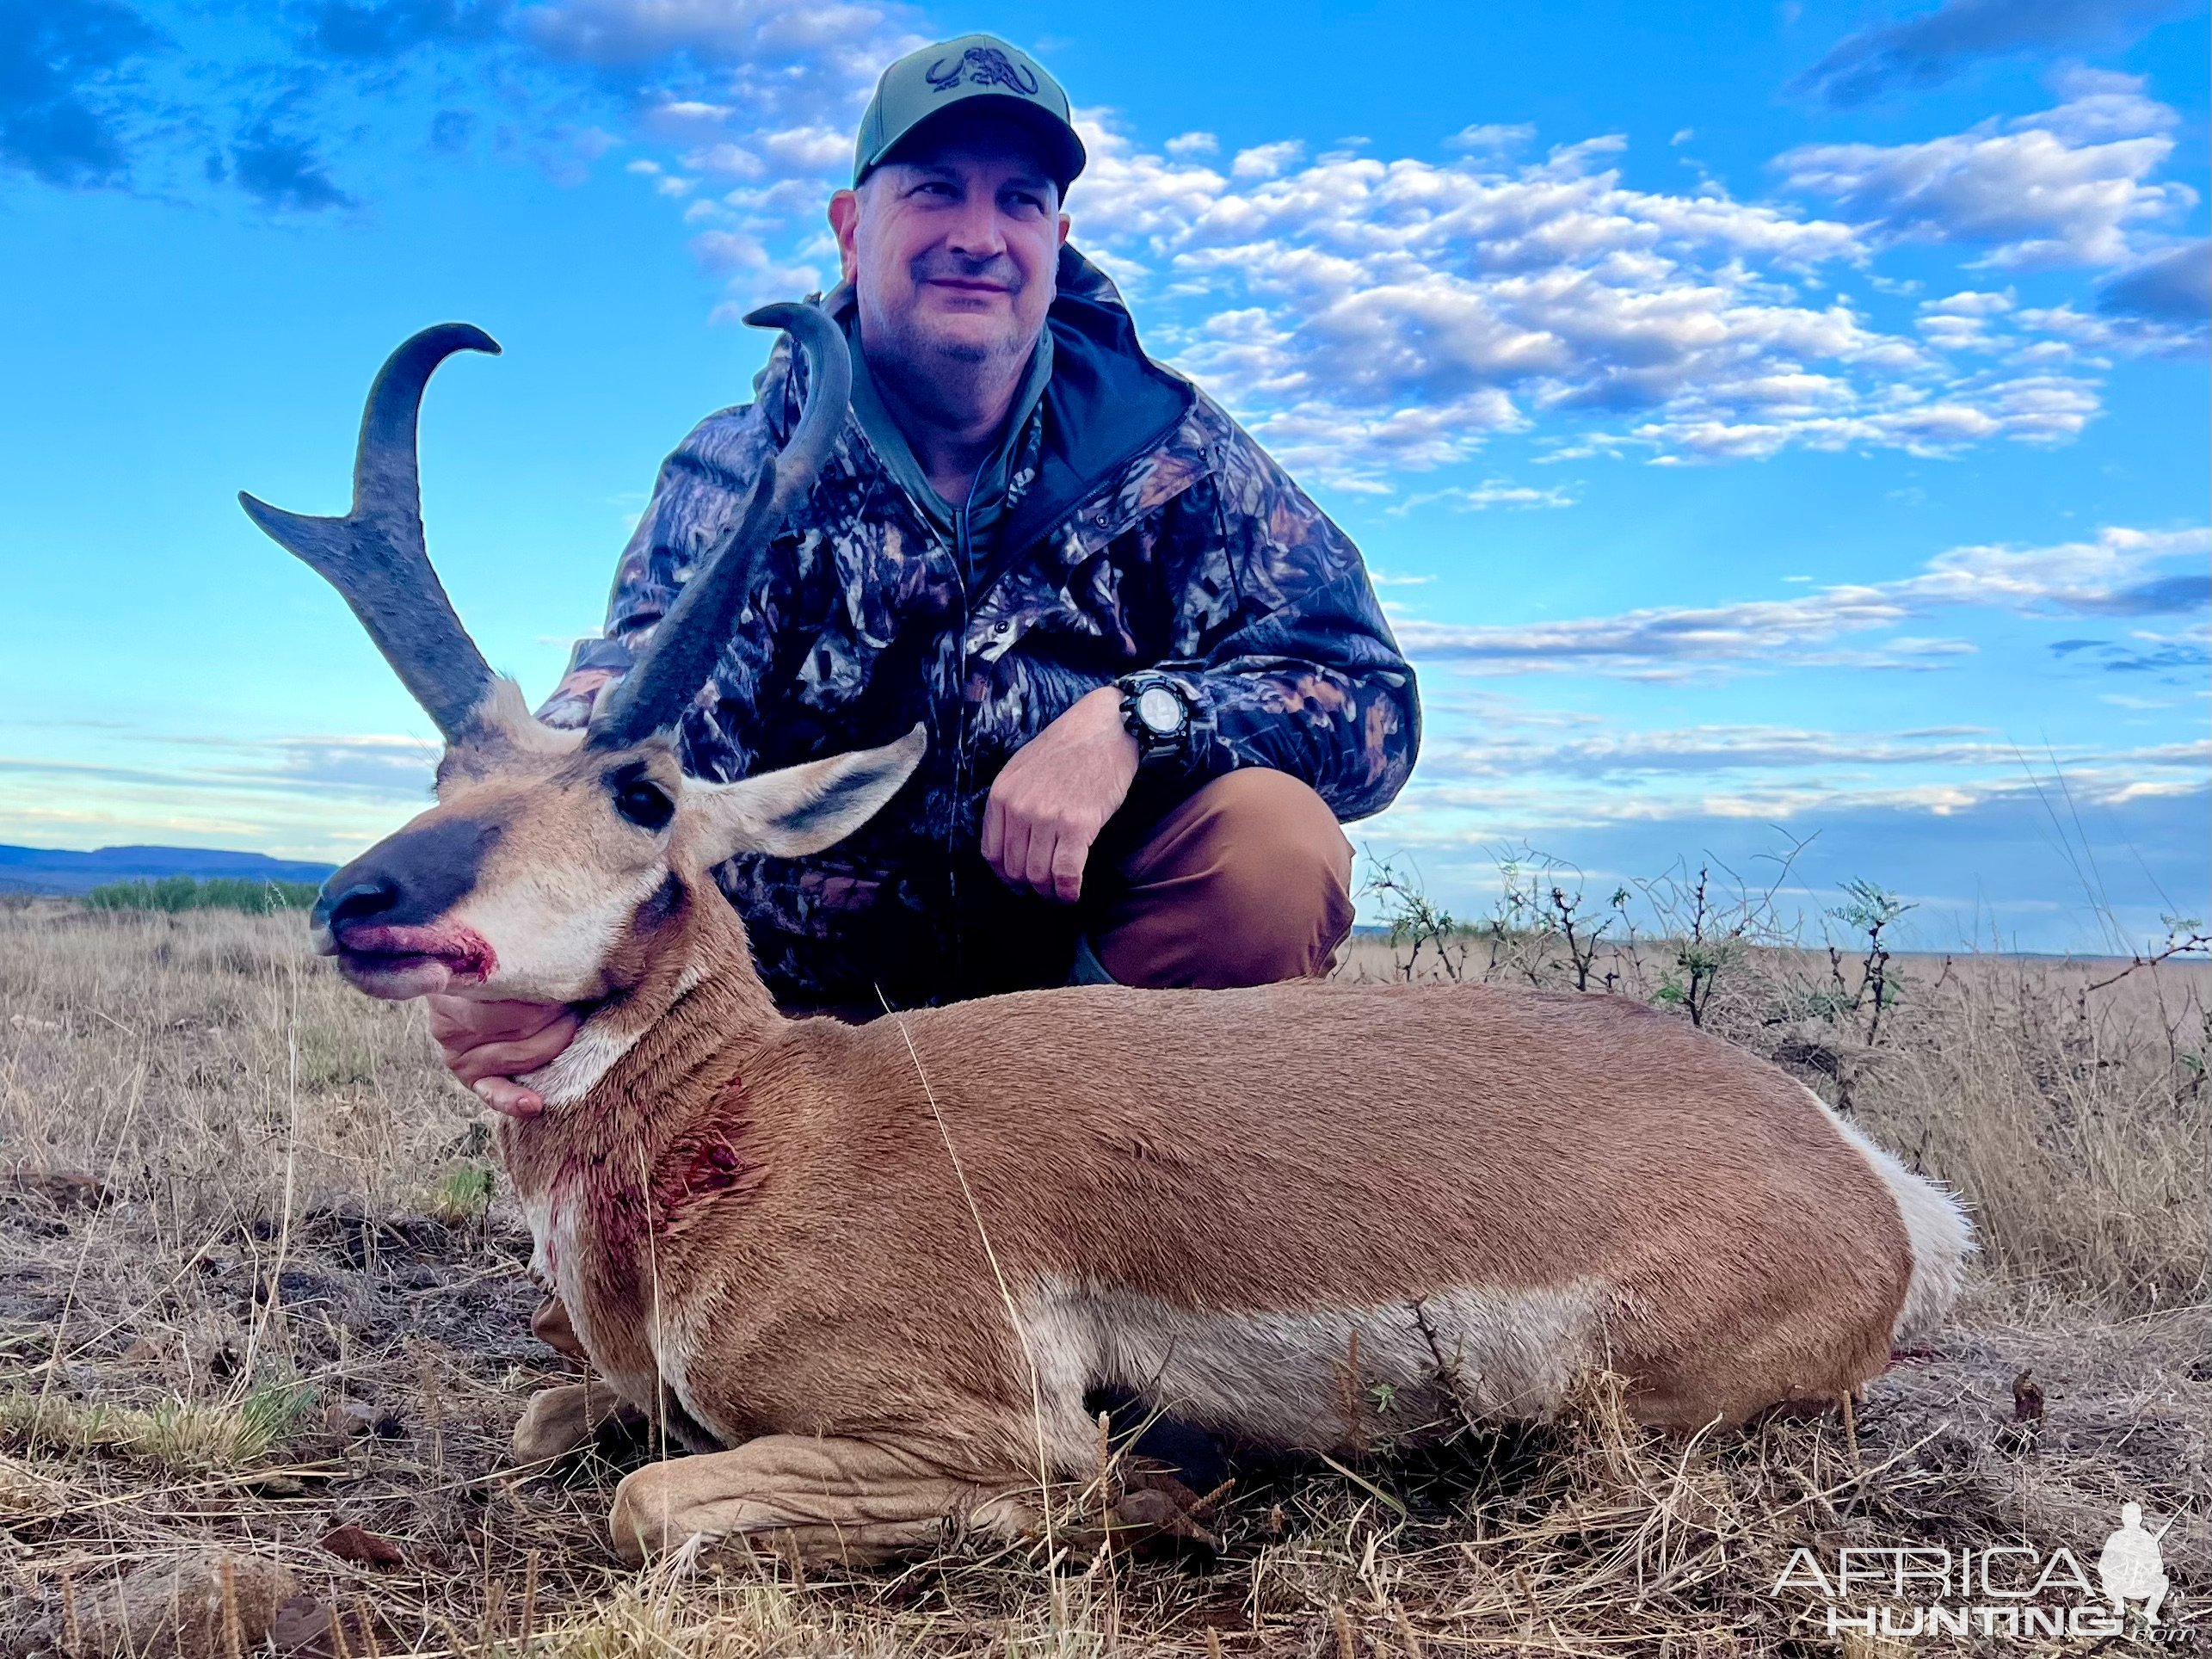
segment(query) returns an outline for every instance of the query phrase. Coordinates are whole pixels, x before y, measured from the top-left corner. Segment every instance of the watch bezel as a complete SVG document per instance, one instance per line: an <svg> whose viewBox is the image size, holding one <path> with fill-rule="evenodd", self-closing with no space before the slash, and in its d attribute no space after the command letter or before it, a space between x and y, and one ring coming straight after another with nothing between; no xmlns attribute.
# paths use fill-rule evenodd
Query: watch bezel
<svg viewBox="0 0 2212 1659"><path fill-rule="evenodd" d="M1180 688L1168 675L1147 673L1127 676L1118 682L1123 690L1122 712L1124 725L1138 745L1140 766L1152 767L1170 760L1186 757L1194 722L1193 709ZM1144 700L1155 692L1164 694L1174 704L1176 716L1174 725L1165 728L1155 725L1143 709Z"/></svg>

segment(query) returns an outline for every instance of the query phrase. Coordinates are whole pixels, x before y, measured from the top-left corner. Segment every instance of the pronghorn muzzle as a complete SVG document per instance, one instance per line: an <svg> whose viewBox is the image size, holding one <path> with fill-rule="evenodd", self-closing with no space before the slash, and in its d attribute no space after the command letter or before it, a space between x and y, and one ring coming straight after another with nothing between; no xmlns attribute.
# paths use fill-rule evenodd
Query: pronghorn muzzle
<svg viewBox="0 0 2212 1659"><path fill-rule="evenodd" d="M311 916L317 952L335 957L344 978L365 993L396 1000L482 984L497 965L492 947L478 933L452 920L449 914L475 887L484 856L500 837L500 826L463 817L434 819L388 838L329 878Z"/></svg>

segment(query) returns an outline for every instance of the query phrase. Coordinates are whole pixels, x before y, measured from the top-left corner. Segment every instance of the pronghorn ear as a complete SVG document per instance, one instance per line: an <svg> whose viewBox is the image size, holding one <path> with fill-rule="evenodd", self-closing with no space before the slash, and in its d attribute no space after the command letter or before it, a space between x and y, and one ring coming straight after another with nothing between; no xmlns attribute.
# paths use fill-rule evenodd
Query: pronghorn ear
<svg viewBox="0 0 2212 1659"><path fill-rule="evenodd" d="M913 773L927 749L927 731L920 724L891 744L790 767L723 785L687 784L686 805L696 802L705 822L705 862L711 866L742 852L760 852L789 859L823 851L860 828L895 795Z"/></svg>

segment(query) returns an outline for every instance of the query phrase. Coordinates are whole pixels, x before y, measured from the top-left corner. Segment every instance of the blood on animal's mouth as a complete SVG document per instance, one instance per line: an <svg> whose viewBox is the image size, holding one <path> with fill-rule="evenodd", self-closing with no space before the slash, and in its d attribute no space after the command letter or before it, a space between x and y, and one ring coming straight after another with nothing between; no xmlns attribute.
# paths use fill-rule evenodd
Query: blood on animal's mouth
<svg viewBox="0 0 2212 1659"><path fill-rule="evenodd" d="M496 956L488 941L469 928L363 924L341 927L325 934L317 944L323 953L335 957L341 973L360 990L389 1000L400 1000L480 984L490 978L496 966Z"/></svg>

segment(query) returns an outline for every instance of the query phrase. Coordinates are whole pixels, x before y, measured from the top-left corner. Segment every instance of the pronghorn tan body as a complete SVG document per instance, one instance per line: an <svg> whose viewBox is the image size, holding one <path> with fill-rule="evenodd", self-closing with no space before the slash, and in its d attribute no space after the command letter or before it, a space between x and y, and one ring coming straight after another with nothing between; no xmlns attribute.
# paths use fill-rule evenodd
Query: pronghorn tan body
<svg viewBox="0 0 2212 1659"><path fill-rule="evenodd" d="M1883 1366L1895 1332L1943 1311L1972 1244L1958 1209L1772 1067L1667 1018L1612 997L1304 983L1227 993L1064 989L911 1012L858 1027L777 1013L709 870L742 847L800 854L849 834L898 791L921 755L920 737L724 786L683 779L667 732L729 632L761 548L835 439L843 408L842 342L817 311L784 306L818 391L786 453L662 624L653 651L579 734L545 730L473 651L429 571L414 509L413 413L430 368L476 333L434 330L400 348L372 394L351 519L306 521L249 503L258 521L335 581L449 737L436 806L331 879L317 916L349 978L385 996L443 990L590 1004L582 1033L533 1082L546 1110L502 1129L502 1153L537 1241L538 1265L613 1390L705 1454L641 1469L617 1493L617 1542L641 1553L704 1535L779 1533L805 1551L873 1556L927 1545L950 1518L1020 1532L1040 1478L1081 1478L1096 1462L1095 1395L1124 1394L1235 1443L1332 1452L1556 1409L1579 1375L1601 1366L1630 1378L1629 1406L1648 1422L1679 1429L1845 1396ZM533 1402L517 1449L558 1450L584 1421L577 1390Z"/></svg>

